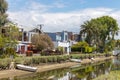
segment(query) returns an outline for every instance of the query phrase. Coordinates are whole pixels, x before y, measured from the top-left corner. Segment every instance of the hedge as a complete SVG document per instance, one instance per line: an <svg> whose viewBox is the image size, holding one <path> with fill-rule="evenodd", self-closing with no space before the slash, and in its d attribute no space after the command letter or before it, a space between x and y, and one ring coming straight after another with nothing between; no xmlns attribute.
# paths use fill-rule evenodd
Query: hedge
<svg viewBox="0 0 120 80"><path fill-rule="evenodd" d="M67 61L71 58L80 59L85 59L94 57L98 57L102 56L103 58L103 56L107 57L113 55L110 53L103 53L101 54L77 54L63 55L48 56L40 56L26 57L17 57L12 60L9 58L0 59L0 70L9 69L9 64L10 66L11 61L13 61L17 64L32 65L32 66L36 65L40 65L42 63L59 63Z"/></svg>

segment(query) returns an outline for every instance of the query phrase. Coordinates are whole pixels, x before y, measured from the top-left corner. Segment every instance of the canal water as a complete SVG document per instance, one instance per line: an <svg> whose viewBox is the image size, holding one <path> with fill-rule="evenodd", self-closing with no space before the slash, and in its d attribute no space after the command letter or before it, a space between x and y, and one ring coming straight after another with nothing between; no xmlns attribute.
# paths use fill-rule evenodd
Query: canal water
<svg viewBox="0 0 120 80"><path fill-rule="evenodd" d="M14 79L9 78L3 79L0 80L91 80L103 74L109 74L109 72L113 70L117 70L120 69L120 58L115 58L111 60L108 60L101 62L86 64L82 65L78 65L67 68L58 69L44 72L40 73L36 73L22 76L16 77L14 77Z"/></svg>

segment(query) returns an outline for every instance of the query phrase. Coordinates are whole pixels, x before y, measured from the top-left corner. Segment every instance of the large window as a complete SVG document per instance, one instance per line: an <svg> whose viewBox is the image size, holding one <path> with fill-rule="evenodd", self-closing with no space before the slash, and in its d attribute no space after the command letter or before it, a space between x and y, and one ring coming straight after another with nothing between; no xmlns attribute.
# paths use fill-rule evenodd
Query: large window
<svg viewBox="0 0 120 80"><path fill-rule="evenodd" d="M61 41L61 36L57 35L56 38L57 41Z"/></svg>
<svg viewBox="0 0 120 80"><path fill-rule="evenodd" d="M68 38L68 35L65 35L65 39L67 42Z"/></svg>

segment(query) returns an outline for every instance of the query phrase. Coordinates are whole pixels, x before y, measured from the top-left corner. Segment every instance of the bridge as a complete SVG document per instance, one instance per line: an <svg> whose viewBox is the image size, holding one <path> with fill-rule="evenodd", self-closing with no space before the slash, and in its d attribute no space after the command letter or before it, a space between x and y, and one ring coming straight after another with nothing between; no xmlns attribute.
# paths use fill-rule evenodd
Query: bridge
<svg viewBox="0 0 120 80"><path fill-rule="evenodd" d="M113 55L116 56L120 55L120 50L113 50Z"/></svg>

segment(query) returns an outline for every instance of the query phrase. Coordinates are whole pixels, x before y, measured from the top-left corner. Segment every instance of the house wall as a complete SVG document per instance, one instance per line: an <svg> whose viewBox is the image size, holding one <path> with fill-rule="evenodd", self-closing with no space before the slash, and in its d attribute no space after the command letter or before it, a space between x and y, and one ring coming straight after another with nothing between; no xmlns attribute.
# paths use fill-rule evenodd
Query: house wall
<svg viewBox="0 0 120 80"><path fill-rule="evenodd" d="M52 41L56 41L56 33L47 33L48 35L52 40Z"/></svg>
<svg viewBox="0 0 120 80"><path fill-rule="evenodd" d="M57 33L47 33L50 38L51 36L52 41L68 41L68 33L65 31Z"/></svg>
<svg viewBox="0 0 120 80"><path fill-rule="evenodd" d="M56 35L56 41L61 41L61 35L57 34Z"/></svg>
<svg viewBox="0 0 120 80"><path fill-rule="evenodd" d="M64 30L61 34L61 41L68 41L68 33L65 31Z"/></svg>
<svg viewBox="0 0 120 80"><path fill-rule="evenodd" d="M65 52L69 54L70 51L71 53L71 45L69 41L68 40L68 32L64 31L63 32L49 33L47 33L49 37L51 37L52 40L56 49L58 47L64 47L62 48L66 51Z"/></svg>
<svg viewBox="0 0 120 80"><path fill-rule="evenodd" d="M64 42L56 41L58 42L53 42L56 49L58 47L63 47L64 51L69 55L69 52L71 52L71 46L70 42Z"/></svg>

